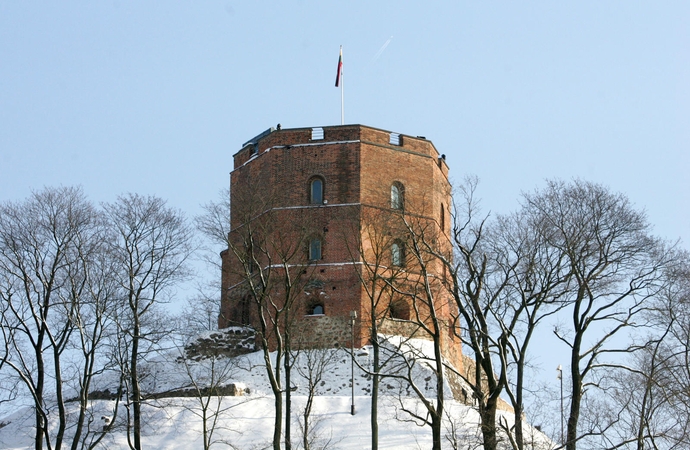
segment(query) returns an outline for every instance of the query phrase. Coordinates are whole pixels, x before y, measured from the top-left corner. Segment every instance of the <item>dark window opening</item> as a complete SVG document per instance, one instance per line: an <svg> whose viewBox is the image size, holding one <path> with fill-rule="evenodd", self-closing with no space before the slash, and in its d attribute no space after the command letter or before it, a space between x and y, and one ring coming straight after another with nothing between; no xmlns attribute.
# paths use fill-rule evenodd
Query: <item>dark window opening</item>
<svg viewBox="0 0 690 450"><path fill-rule="evenodd" d="M391 265L400 267L404 266L405 253L404 248L404 244L399 241L395 241L391 246Z"/></svg>
<svg viewBox="0 0 690 450"><path fill-rule="evenodd" d="M389 309L389 313L390 317L394 319L405 320L410 320L410 315L409 306L403 301L395 301L390 304Z"/></svg>
<svg viewBox="0 0 690 450"><path fill-rule="evenodd" d="M323 315L325 314L325 310L323 305L321 304L315 304L310 308L309 315Z"/></svg>
<svg viewBox="0 0 690 450"><path fill-rule="evenodd" d="M315 238L310 241L309 250L309 260L315 261L316 260L320 260L322 257L322 252L321 239Z"/></svg>
<svg viewBox="0 0 690 450"><path fill-rule="evenodd" d="M399 182L394 182L391 187L391 208L400 210L404 209L404 186Z"/></svg>
<svg viewBox="0 0 690 450"><path fill-rule="evenodd" d="M323 180L319 178L314 178L310 184L310 203L315 204L323 204Z"/></svg>
<svg viewBox="0 0 690 450"><path fill-rule="evenodd" d="M247 325L251 323L251 299L249 295L244 295L240 297L235 297L232 302L232 307L229 314L229 320L235 324Z"/></svg>

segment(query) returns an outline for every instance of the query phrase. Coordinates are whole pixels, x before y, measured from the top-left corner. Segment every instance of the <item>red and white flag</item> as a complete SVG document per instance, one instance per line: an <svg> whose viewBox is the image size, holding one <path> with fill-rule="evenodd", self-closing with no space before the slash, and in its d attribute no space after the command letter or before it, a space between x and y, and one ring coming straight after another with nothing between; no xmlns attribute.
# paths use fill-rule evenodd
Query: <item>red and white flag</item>
<svg viewBox="0 0 690 450"><path fill-rule="evenodd" d="M335 87L339 87L341 80L343 63L342 60L342 47L341 45L339 59L337 69L337 74L335 82Z"/></svg>

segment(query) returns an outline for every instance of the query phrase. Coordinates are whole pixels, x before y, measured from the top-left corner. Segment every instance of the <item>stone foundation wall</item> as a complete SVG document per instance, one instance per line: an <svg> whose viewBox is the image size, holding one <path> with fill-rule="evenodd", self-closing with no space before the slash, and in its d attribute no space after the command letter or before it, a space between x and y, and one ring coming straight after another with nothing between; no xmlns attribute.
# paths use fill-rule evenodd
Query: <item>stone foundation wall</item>
<svg viewBox="0 0 690 450"><path fill-rule="evenodd" d="M236 356L252 352L256 350L254 330L248 327L231 327L200 335L188 343L185 347L185 358L191 360L198 361L202 359L221 356Z"/></svg>
<svg viewBox="0 0 690 450"><path fill-rule="evenodd" d="M203 388L199 390L193 389L181 389L145 395L145 399L152 399L186 397L204 397L227 396L242 396L251 394L251 390L241 383L232 383L224 386L217 386L210 388Z"/></svg>
<svg viewBox="0 0 690 450"><path fill-rule="evenodd" d="M409 321L394 319L384 319L378 327L380 333L389 335L404 336L414 338L430 340L429 336L417 325Z"/></svg>
<svg viewBox="0 0 690 450"><path fill-rule="evenodd" d="M350 322L347 318L340 316L312 315L308 315L301 319L295 333L294 334L293 345L299 345L304 348L320 348L347 347L351 347L352 334Z"/></svg>

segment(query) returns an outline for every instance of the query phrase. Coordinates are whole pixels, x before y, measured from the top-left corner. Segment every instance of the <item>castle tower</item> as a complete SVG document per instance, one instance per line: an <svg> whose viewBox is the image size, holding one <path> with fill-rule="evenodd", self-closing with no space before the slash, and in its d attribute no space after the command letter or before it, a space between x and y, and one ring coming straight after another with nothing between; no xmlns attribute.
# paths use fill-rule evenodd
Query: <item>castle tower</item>
<svg viewBox="0 0 690 450"><path fill-rule="evenodd" d="M354 326L355 346L365 345L369 340L367 317L371 317L371 297L364 284L369 276L363 267L377 257L386 273L415 273L414 265L403 268L407 255L405 222L398 219L404 216L423 224L427 239L432 237L439 249L450 257L450 187L445 159L427 138L409 136L360 125L268 130L247 142L234 156L234 168L231 174L231 229L228 249L222 253L222 295L219 327L250 325L260 331L263 322L255 303L262 300L269 309L267 323L286 301L293 302L288 317L279 316L280 327L290 322L292 327L315 338L350 347L352 310L358 315ZM405 321L412 314L409 300L396 301L391 294L376 305L382 332L393 334L406 332ZM445 353L460 365L460 342L448 329ZM451 324L452 301L439 302L439 314L444 323ZM441 280L445 272L441 264L435 263L430 267L436 280ZM369 231L373 226L387 241L384 250Z"/></svg>

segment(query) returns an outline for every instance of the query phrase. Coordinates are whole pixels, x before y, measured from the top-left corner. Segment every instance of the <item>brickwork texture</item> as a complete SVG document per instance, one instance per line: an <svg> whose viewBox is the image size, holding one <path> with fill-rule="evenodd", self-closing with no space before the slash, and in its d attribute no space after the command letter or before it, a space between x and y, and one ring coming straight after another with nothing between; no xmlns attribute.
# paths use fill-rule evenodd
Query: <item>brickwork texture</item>
<svg viewBox="0 0 690 450"><path fill-rule="evenodd" d="M351 346L350 313L356 311L355 346L366 345L370 339L365 318L370 313L362 278L362 265L368 263L373 246L362 233L365 218L375 214L392 215L391 186L396 183L403 187L405 213L422 219L432 229L440 246L450 252L449 234L450 230L448 166L432 143L425 138L394 134L388 131L360 125L272 130L249 142L234 155L234 167L231 173L231 218L230 247L222 253L222 295L219 328L247 325L259 330L261 324L247 284L248 277L258 280L259 266L281 282L261 285L270 292L270 300L280 307L281 299L294 299L290 321L296 328L305 343ZM460 370L462 366L462 348L450 329L444 332L444 354ZM441 323L452 323L452 301L444 301L440 309ZM311 183L316 179L321 180L323 197L320 203L313 203ZM310 245L315 239L321 242L321 257L310 261ZM392 322L385 327L387 332L405 333L404 329ZM261 242L263 248L247 248L250 235L254 244ZM442 276L442 267L438 265L432 267L439 280ZM294 284L286 288L286 272ZM377 306L383 309L391 307L385 304Z"/></svg>

